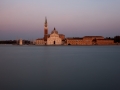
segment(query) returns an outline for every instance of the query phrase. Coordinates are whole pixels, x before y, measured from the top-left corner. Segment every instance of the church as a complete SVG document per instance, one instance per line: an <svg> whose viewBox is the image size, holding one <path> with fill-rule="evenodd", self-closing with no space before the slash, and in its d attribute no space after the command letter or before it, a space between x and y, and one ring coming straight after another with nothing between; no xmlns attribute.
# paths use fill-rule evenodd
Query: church
<svg viewBox="0 0 120 90"><path fill-rule="evenodd" d="M47 18L45 18L44 29L44 37L43 38L39 38L34 41L34 44L37 45L114 45L114 40L108 39L103 38L105 37L99 36L85 36L81 38L77 37L65 38L65 35L61 34L60 35L56 29L55 27L51 32L51 34L48 34L48 27Z"/></svg>
<svg viewBox="0 0 120 90"><path fill-rule="evenodd" d="M54 28L51 33L52 34L48 34L48 27L47 18L45 18L44 31L44 37L43 38L39 38L34 41L34 44L37 45L63 45L64 44L65 36L66 35L60 34L59 34L57 30Z"/></svg>

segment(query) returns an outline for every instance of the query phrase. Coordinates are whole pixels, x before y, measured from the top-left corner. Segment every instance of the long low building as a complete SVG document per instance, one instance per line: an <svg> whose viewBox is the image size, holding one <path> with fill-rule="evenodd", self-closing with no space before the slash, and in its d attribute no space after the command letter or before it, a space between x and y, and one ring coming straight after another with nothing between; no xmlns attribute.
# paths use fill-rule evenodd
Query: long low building
<svg viewBox="0 0 120 90"><path fill-rule="evenodd" d="M39 38L35 40L34 43L36 45L45 45L44 39L40 38L42 39Z"/></svg>
<svg viewBox="0 0 120 90"><path fill-rule="evenodd" d="M114 45L114 40L106 39L98 39L96 42L97 45Z"/></svg>
<svg viewBox="0 0 120 90"><path fill-rule="evenodd" d="M74 38L76 37L72 38L66 38L66 44L69 45L113 45L114 44L114 40L107 39L103 39L105 38L101 36L86 36L82 38Z"/></svg>

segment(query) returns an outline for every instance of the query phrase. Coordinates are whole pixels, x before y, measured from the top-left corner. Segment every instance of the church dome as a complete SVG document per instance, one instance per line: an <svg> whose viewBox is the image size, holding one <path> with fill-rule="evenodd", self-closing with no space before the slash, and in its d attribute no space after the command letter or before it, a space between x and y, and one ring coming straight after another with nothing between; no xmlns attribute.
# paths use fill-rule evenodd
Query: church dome
<svg viewBox="0 0 120 90"><path fill-rule="evenodd" d="M58 32L54 27L54 29L51 33L51 34L55 33L58 34Z"/></svg>

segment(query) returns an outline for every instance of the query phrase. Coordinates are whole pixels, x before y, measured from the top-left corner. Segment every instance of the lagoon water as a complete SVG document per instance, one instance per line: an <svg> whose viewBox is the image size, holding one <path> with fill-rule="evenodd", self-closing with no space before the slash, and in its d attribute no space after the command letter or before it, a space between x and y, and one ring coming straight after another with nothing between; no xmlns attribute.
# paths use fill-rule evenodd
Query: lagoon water
<svg viewBox="0 0 120 90"><path fill-rule="evenodd" d="M4 45L0 45L0 90L120 90L120 46L24 46Z"/></svg>

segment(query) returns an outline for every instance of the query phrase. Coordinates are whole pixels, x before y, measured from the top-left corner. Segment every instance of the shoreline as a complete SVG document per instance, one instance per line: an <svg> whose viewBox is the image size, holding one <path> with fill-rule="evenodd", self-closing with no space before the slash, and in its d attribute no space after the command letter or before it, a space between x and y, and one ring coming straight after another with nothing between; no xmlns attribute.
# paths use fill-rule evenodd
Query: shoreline
<svg viewBox="0 0 120 90"><path fill-rule="evenodd" d="M0 44L0 46L9 46L7 45L16 46L120 46L120 44L108 45L21 45L9 44Z"/></svg>

